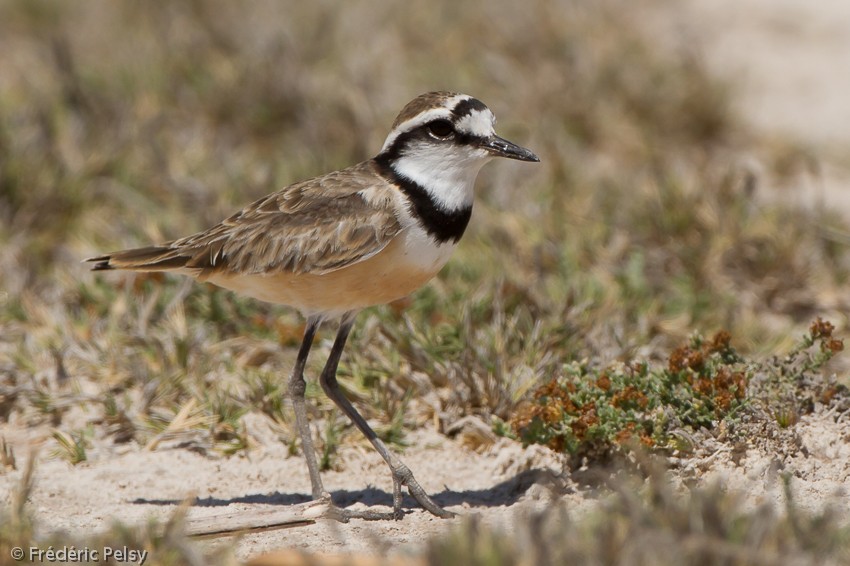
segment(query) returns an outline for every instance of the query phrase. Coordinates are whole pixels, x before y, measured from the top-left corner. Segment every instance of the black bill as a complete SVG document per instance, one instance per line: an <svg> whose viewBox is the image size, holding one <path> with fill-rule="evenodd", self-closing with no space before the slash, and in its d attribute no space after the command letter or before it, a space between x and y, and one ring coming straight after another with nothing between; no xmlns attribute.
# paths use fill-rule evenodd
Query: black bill
<svg viewBox="0 0 850 566"><path fill-rule="evenodd" d="M517 145L502 138L494 135L484 141L481 145L485 149L497 156L531 162L539 162L540 160L534 153L527 149Z"/></svg>

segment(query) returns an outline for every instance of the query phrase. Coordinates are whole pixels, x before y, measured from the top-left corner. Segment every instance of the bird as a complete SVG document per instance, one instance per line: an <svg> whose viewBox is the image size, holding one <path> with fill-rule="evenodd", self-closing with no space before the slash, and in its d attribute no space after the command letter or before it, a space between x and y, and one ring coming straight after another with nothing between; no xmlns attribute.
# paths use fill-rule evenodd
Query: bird
<svg viewBox="0 0 850 566"><path fill-rule="evenodd" d="M422 508L441 519L455 514L435 503L414 477L412 472L381 440L340 389L335 374L356 315L365 308L403 299L433 278L447 262L470 221L474 198L474 185L481 166L495 157L539 163L536 154L495 134L495 115L484 103L470 95L436 90L417 96L402 108L377 156L353 166L289 185L254 202L207 230L158 245L117 251L83 260L93 263L92 271L123 270L142 272L174 272L259 300L294 307L305 317L305 330L287 386L310 478L312 499L334 505L321 480L306 411L304 368L318 328L325 322L339 321L338 331L319 379L323 391L366 437L390 468L393 484L393 519L402 519L403 486ZM376 512L363 514L367 519L386 516Z"/></svg>

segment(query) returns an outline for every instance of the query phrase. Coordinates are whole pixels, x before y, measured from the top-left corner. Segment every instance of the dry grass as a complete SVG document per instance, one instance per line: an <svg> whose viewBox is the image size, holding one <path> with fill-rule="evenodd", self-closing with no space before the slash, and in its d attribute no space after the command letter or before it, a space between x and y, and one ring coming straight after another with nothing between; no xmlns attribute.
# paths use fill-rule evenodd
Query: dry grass
<svg viewBox="0 0 850 566"><path fill-rule="evenodd" d="M487 528L474 518L468 520L448 536L432 541L428 553L428 563L437 566L555 565L559 564L653 566L713 565L722 566L747 565L769 566L838 565L850 558L850 531L838 521L835 513L827 508L817 514L805 513L798 508L786 477L784 507L781 511L768 503L752 508L743 504L736 494L726 492L720 484L676 490L657 466L645 461L651 471L645 483L624 477L611 482L611 492L598 510L586 516L575 518L563 507L555 505L536 515L517 521L517 529L509 533Z"/></svg>
<svg viewBox="0 0 850 566"><path fill-rule="evenodd" d="M261 412L287 430L281 387L303 327L295 313L168 277L94 276L78 262L94 253L178 237L216 222L235 209L285 184L368 158L378 149L399 106L418 93L443 87L471 93L488 103L500 118L501 133L536 150L543 162L532 170L502 162L484 170L473 223L455 258L433 284L402 304L380 307L359 321L342 365L345 386L387 439L401 446L404 429L437 417L444 430L464 414L507 420L532 389L572 359L604 364L635 358L661 359L690 334L728 328L747 355L783 354L815 316L829 317L844 331L847 302L838 291L848 278L848 249L829 234L848 232L841 220L823 210L802 210L765 196L771 179L790 175L805 157L782 142L755 139L731 112L735 86L709 75L687 40L675 50L662 49L641 24L640 9L660 9L654 2L427 3L252 3L250 10L223 2L61 4L45 0L0 2L0 8L0 182L0 421L55 433L57 453L73 462L90 457L89 443L129 443L153 448L168 443L229 453L251 449L239 421L248 410ZM332 446L347 437L314 387L315 412L327 417L324 464L334 466ZM749 168L739 156L763 147L760 169Z"/></svg>

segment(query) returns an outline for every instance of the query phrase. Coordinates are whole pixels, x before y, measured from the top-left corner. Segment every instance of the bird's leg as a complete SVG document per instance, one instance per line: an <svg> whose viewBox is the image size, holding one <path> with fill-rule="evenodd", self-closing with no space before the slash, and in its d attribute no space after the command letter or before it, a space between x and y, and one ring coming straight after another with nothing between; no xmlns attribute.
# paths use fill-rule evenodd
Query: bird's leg
<svg viewBox="0 0 850 566"><path fill-rule="evenodd" d="M328 505L323 515L328 518L346 522L351 518L360 518L370 520L378 520L390 518L388 514L367 511L359 513L337 508L333 503L329 493L325 491L321 479L307 416L305 400L306 384L303 374L310 349L316 333L322 321L321 317L308 317L306 328L289 383L289 393L292 400L298 430L301 440L303 453L306 460L310 476L313 500Z"/></svg>
<svg viewBox="0 0 850 566"><path fill-rule="evenodd" d="M417 482L409 468L396 456L385 445L344 395L337 381L336 376L339 360L353 323L356 312L348 312L343 316L337 335L326 364L321 374L320 383L327 396L343 411L372 444L390 467L393 479L393 518L398 519L402 517L401 505L402 501L401 486L407 486L410 493L421 506L437 517L452 518L455 514L437 505Z"/></svg>
<svg viewBox="0 0 850 566"><path fill-rule="evenodd" d="M325 498L330 499L329 494L324 490L320 475L306 411L305 397L306 385L303 374L309 352L317 330L322 321L320 317L308 317L303 338L289 382L289 394L292 400L297 426L301 441L301 448L307 463L311 481L313 499L317 500Z"/></svg>

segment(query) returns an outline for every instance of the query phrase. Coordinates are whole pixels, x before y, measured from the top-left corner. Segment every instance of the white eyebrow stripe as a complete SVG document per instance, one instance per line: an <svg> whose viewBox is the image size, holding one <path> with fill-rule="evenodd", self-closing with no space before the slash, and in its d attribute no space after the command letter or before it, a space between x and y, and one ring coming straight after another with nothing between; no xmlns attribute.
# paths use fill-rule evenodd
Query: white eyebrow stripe
<svg viewBox="0 0 850 566"><path fill-rule="evenodd" d="M471 99L469 95L460 94L447 99L445 103L442 107L429 109L398 125L387 137L381 151L386 151L401 134L412 130L430 121L437 119L451 119L453 116L452 111L461 101Z"/></svg>
<svg viewBox="0 0 850 566"><path fill-rule="evenodd" d="M381 151L387 150L400 135L416 128L430 121L441 118L446 119L451 119L451 112L446 108L435 108L419 114L412 118L402 123L388 135Z"/></svg>

